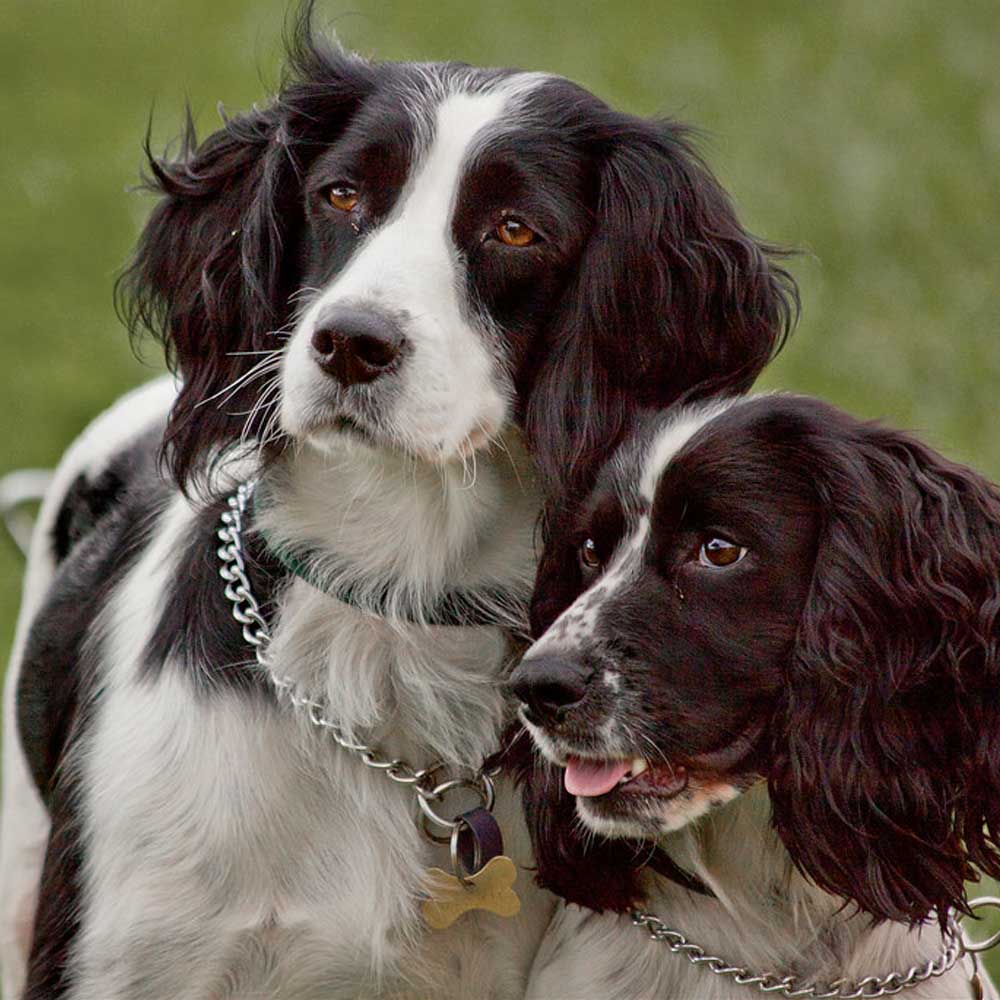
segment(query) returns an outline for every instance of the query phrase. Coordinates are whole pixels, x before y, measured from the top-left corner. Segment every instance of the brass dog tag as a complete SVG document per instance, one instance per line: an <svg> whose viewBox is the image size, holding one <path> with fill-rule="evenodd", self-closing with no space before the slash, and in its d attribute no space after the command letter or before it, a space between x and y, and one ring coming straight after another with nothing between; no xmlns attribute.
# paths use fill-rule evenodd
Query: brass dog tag
<svg viewBox="0 0 1000 1000"><path fill-rule="evenodd" d="M422 909L425 920L431 928L438 930L447 928L467 911L484 910L503 917L513 917L519 912L521 903L513 888L517 875L516 867L510 858L500 855L490 860L481 870L467 879L468 884L463 884L459 878L438 868L432 868L427 871L427 885L432 897L425 901Z"/></svg>
<svg viewBox="0 0 1000 1000"><path fill-rule="evenodd" d="M977 970L971 977L969 981L970 990L973 1000L984 1000L984 992L981 980Z"/></svg>

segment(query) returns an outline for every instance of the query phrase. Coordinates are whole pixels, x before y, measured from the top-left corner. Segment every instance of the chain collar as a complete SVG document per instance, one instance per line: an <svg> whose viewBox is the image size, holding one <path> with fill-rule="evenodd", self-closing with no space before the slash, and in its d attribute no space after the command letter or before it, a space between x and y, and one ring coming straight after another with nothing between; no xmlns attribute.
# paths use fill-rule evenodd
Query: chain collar
<svg viewBox="0 0 1000 1000"><path fill-rule="evenodd" d="M842 978L828 983L802 982L799 977L772 972L756 973L743 966L737 966L718 956L707 954L704 948L688 940L683 933L670 927L653 914L641 911L632 911L631 916L633 925L646 930L652 940L665 944L671 952L684 957L694 966L731 980L738 985L756 989L759 993L776 995L794 1000L870 1000L896 994L919 985L929 979L943 976L966 956L971 960L972 972L969 978L970 995L981 999L983 995L976 956L1000 943L1000 931L981 942L974 942L964 934L954 913L950 913L944 934L942 952L921 966L912 966L904 972L893 972L880 976L871 976L855 981ZM970 912L985 907L1000 909L1000 898L985 896L969 901Z"/></svg>
<svg viewBox="0 0 1000 1000"><path fill-rule="evenodd" d="M266 654L271 638L269 626L253 593L246 567L246 553L243 536L243 520L256 484L251 480L240 485L235 493L228 498L217 535L221 544L217 551L220 562L219 574L225 583L225 595L232 605L232 615L242 628L243 639L254 649L256 661L278 695L303 714L312 726L326 732L341 749L355 757L368 768L383 773L389 780L412 789L418 807L422 832L433 842L450 844L453 870L460 878L479 867L479 842L467 819L468 812L451 817L444 804L449 794L461 790L478 795L480 809L490 814L495 800L494 771L470 767L455 768L438 761L417 769L401 758L389 758L376 745L349 740L338 724L330 719L326 705L302 693L293 679L276 674ZM466 864L460 860L460 835L471 830L476 859ZM432 827L445 832L436 834Z"/></svg>

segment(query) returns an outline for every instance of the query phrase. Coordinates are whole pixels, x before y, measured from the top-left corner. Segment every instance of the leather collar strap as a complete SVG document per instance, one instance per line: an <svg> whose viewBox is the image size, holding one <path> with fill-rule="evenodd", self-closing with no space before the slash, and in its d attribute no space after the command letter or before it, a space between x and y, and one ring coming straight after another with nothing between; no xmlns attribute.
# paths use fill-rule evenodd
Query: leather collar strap
<svg viewBox="0 0 1000 1000"><path fill-rule="evenodd" d="M675 883L683 888L707 897L716 898L715 893L698 878L682 868L664 851L658 848L646 864L660 875Z"/></svg>
<svg viewBox="0 0 1000 1000"><path fill-rule="evenodd" d="M320 558L312 559L308 550L293 549L275 542L265 531L258 531L267 551L280 565L315 588L340 601L366 613L382 617L396 617L417 624L464 627L499 626L510 627L513 619L525 616L525 600L514 591L497 588L474 590L456 589L444 591L432 604L418 608L401 602L393 596L395 588L388 584L377 590L352 584L330 585L329 578L340 574L317 572L316 565L335 569L335 564L325 552ZM260 502L258 490L254 496L254 509ZM502 609L510 609L505 616Z"/></svg>

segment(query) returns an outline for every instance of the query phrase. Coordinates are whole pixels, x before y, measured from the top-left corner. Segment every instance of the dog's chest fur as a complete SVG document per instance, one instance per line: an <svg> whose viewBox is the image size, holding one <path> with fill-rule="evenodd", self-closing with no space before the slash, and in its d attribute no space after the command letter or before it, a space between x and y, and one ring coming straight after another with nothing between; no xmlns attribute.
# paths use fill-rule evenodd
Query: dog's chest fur
<svg viewBox="0 0 1000 1000"><path fill-rule="evenodd" d="M439 996L517 995L549 910L523 871L518 884L526 908L518 921L467 915L445 933L424 930L418 912L423 875L432 864L448 869L447 848L430 844L416 828L414 795L351 756L260 687L211 678L219 664L203 662L197 678L178 656L149 669L150 641L179 568L195 515L186 501L176 497L160 516L152 538L106 605L90 637L97 647L99 697L87 732L71 753L80 791L84 850L83 921L73 955L78 974L74 998L209 996L351 997L432 989ZM356 611L297 580L281 593L270 655L276 672L292 676L313 694L324 695L344 729L419 767L439 758L476 765L495 748L505 715L498 680L511 654L500 629L396 626ZM531 861L517 806L502 788L497 809L508 852L523 867ZM467 552L473 539L429 537L445 567L449 546ZM333 498L331 517L342 532L351 515Z"/></svg>

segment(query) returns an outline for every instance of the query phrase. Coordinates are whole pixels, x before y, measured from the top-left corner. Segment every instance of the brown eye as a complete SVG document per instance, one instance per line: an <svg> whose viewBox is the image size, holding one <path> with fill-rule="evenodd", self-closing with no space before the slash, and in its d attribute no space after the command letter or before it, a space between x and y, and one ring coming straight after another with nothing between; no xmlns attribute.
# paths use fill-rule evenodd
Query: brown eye
<svg viewBox="0 0 1000 1000"><path fill-rule="evenodd" d="M582 565L585 569L592 570L600 568L603 561L595 543L593 539L588 538L581 545L579 551L579 557Z"/></svg>
<svg viewBox="0 0 1000 1000"><path fill-rule="evenodd" d="M331 187L328 191L328 200L333 207L341 211L346 212L352 211L357 205L359 200L358 193L356 189L348 185L339 184Z"/></svg>
<svg viewBox="0 0 1000 1000"><path fill-rule="evenodd" d="M738 562L745 556L747 549L723 538L715 537L702 544L699 554L699 563L703 565L718 568L731 566Z"/></svg>
<svg viewBox="0 0 1000 1000"><path fill-rule="evenodd" d="M498 225L495 232L500 241L509 246L519 248L526 247L536 242L538 238L537 233L524 224L514 219L506 219Z"/></svg>

